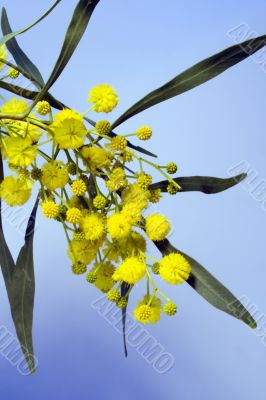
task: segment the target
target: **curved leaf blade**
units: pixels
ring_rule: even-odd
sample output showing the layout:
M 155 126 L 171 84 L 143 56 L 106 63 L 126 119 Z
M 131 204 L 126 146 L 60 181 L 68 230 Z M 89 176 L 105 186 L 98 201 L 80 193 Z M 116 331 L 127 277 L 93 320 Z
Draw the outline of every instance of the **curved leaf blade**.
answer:
M 194 290 L 212 305 L 218 309 L 240 320 L 253 329 L 255 329 L 257 325 L 255 321 L 249 312 L 234 295 L 199 263 L 191 257 L 175 248 L 167 239 L 160 242 L 154 242 L 155 245 L 160 251 L 164 255 L 175 252 L 182 254 L 189 262 L 192 268 L 192 272 L 187 282 Z
M 0 263 L 4 280 L 7 291 L 8 291 L 12 276 L 13 273 L 15 269 L 15 263 L 12 256 L 4 236 L 2 222 L 2 202 L 0 197 Z M 0 183 L 1 183 L 4 177 L 3 170 L 3 166 L 1 152 L 0 155 Z
M 43 15 L 31 24 L 26 27 L 12 33 L 9 33 L 4 36 L 5 37 L 0 38 L 0 46 L 8 42 L 8 41 L 21 34 L 24 33 L 29 30 L 40 22 L 49 15 L 52 10 L 61 2 L 61 0 L 57 0 Z M 4 12 L 5 13 L 6 13 L 5 8 L 2 8 L 2 16 Z
M 231 67 L 242 61 L 266 45 L 266 35 L 264 35 L 230 47 L 196 64 L 157 89 L 151 92 L 136 103 L 124 113 L 113 123 L 112 128 L 116 127 L 135 115 L 159 103 L 181 94 L 198 86 L 212 79 Z
M 128 355 L 127 345 L 126 338 L 126 327 L 127 309 L 127 304 L 126 306 L 122 308 L 122 320 L 123 334 L 123 338 L 124 352 L 126 358 Z M 126 282 L 122 282 L 121 288 L 120 289 L 121 295 L 122 297 L 126 296 L 127 293 L 130 287 Z
M 200 176 L 186 177 L 180 177 L 172 179 L 182 187 L 178 192 L 184 192 L 199 191 L 206 194 L 214 194 L 219 193 L 228 189 L 236 185 L 246 178 L 247 174 L 243 173 L 236 176 L 224 179 L 220 178 Z M 162 192 L 167 192 L 167 188 L 169 184 L 169 180 L 165 180 L 152 184 L 149 189 L 158 189 L 160 188 Z
M 82 37 L 85 32 L 90 19 L 93 12 L 100 0 L 80 0 L 75 9 L 70 23 L 68 28 L 66 34 L 62 48 L 60 54 L 52 72 L 47 82 L 37 97 L 35 103 L 41 99 L 42 99 L 61 74 L 72 56 L 78 45 Z
M 27 56 L 23 51 L 18 44 L 17 40 L 14 37 L 8 41 L 6 45 L 9 51 L 12 55 L 17 65 L 31 77 L 31 80 L 36 86 L 39 89 L 45 85 L 44 81 L 40 72 L 37 67 Z M 2 31 L 4 35 L 12 34 L 13 33 L 9 22 L 5 8 L 3 8 L 2 11 L 1 21 L 1 25 Z
M 32 334 L 33 314 L 34 305 L 35 283 L 34 271 L 33 250 L 33 242 L 36 216 L 39 200 L 37 199 L 29 219 L 25 235 L 25 243 L 20 252 L 16 263 L 16 267 L 12 277 L 9 296 L 12 316 L 18 338 L 30 371 L 33 373 L 35 372 L 35 362 L 34 358 Z
M 21 97 L 25 98 L 29 100 L 34 100 L 38 94 L 40 92 L 34 91 L 32 91 L 27 89 L 7 82 L 1 81 L 0 82 L 0 88 L 1 88 L 14 94 Z M 48 101 L 52 107 L 56 109 L 61 110 L 64 108 L 67 108 L 64 104 L 54 98 L 51 94 L 47 93 L 43 98 L 43 99 Z

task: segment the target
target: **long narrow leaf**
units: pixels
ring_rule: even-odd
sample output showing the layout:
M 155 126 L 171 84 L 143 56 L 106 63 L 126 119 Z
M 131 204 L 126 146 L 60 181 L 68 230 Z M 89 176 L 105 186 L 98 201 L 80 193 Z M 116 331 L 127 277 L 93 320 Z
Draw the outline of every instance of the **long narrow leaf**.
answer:
M 1 81 L 0 82 L 0 88 L 1 88 L 14 94 L 21 97 L 25 98 L 29 100 L 34 100 L 38 94 L 40 92 L 34 91 L 32 91 L 21 87 L 7 82 Z M 51 95 L 48 92 L 44 97 L 43 99 L 48 101 L 52 107 L 56 109 L 61 110 L 64 108 L 67 108 L 64 104 L 57 100 Z
M 170 253 L 177 252 L 185 256 L 185 257 L 190 263 L 192 270 L 191 276 L 187 282 L 194 290 L 212 305 L 222 311 L 242 321 L 253 329 L 257 326 L 255 321 L 248 311 L 226 287 L 222 284 L 201 265 L 191 257 L 178 250 L 166 239 L 159 242 L 153 242 L 163 255 L 166 255 Z
M 127 315 L 126 310 L 127 312 L 127 306 L 126 306 L 122 308 L 122 320 L 123 332 L 123 336 L 124 352 L 126 358 L 128 355 L 127 345 L 126 340 L 126 319 Z M 131 286 L 124 282 L 122 282 L 121 289 L 120 288 L 121 296 L 124 297 L 126 295 L 130 287 Z
M 92 14 L 95 8 L 100 0 L 80 0 L 74 11 L 70 24 L 67 30 L 65 38 L 60 54 L 52 72 L 47 82 L 37 97 L 36 102 L 40 99 L 42 99 L 59 77 L 69 61 L 77 47 L 86 29 Z
M 231 67 L 242 61 L 266 45 L 266 35 L 262 36 L 248 40 L 240 44 L 235 45 L 224 50 L 198 63 L 177 76 L 162 86 L 148 94 L 132 106 L 115 121 L 112 126 L 113 129 L 133 116 L 161 102 L 181 94 L 202 84 L 215 77 Z
M 48 10 L 38 19 L 31 24 L 26 27 L 19 30 L 15 32 L 11 33 L 8 34 L 1 38 L 0 39 L 0 46 L 6 43 L 13 38 L 27 31 L 36 25 L 49 15 L 52 10 L 61 2 L 61 0 L 57 0 L 52 6 L 49 10 Z M 5 8 L 3 8 L 2 11 L 2 16 L 5 12 L 6 14 Z
M 11 278 L 15 268 L 15 264 L 12 256 L 4 236 L 2 222 L 2 210 L 1 197 L 0 200 L 0 263 L 4 280 L 7 290 L 8 292 L 9 285 L 11 281 Z M 1 152 L 0 155 L 0 183 L 1 183 L 4 177 L 3 170 L 3 166 Z
M 181 188 L 178 193 L 181 192 L 199 191 L 208 194 L 213 194 L 221 192 L 230 188 L 236 185 L 246 178 L 247 174 L 243 173 L 236 176 L 225 179 L 212 177 L 195 176 L 191 177 L 182 177 L 174 178 L 174 181 L 179 184 Z M 149 189 L 156 189 L 160 188 L 162 192 L 167 192 L 167 188 L 169 184 L 169 181 L 165 180 L 152 184 Z
M 16 39 L 12 37 L 6 44 L 9 51 L 12 55 L 17 65 L 25 71 L 31 77 L 31 81 L 35 84 L 38 89 L 40 89 L 45 85 L 44 81 L 40 72 L 36 66 L 27 56 L 20 47 Z M 6 11 L 3 7 L 2 11 L 1 22 L 1 26 L 3 35 L 13 34 L 7 15 Z
M 25 235 L 25 243 L 20 252 L 16 263 L 16 267 L 12 277 L 10 293 L 10 299 L 12 316 L 19 341 L 30 371 L 34 374 L 35 368 L 32 335 L 33 313 L 34 303 L 35 283 L 33 253 L 33 243 L 35 224 L 36 214 L 38 206 L 38 199 L 37 199 L 29 219 Z

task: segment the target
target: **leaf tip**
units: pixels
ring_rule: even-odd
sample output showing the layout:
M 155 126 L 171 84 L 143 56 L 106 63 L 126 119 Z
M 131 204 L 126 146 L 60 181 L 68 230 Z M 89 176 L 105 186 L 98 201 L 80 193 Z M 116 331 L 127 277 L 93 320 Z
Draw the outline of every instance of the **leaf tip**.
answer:
M 257 324 L 255 320 L 253 321 L 249 324 L 249 325 L 252 330 L 253 328 L 253 330 L 257 328 Z
M 243 181 L 247 176 L 247 173 L 243 173 L 239 174 L 239 175 L 234 178 L 239 182 Z

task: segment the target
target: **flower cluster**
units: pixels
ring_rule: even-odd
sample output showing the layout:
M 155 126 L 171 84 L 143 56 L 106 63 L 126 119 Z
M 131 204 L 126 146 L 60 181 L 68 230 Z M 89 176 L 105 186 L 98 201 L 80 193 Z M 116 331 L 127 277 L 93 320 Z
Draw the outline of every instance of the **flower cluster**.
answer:
M 152 136 L 152 129 L 146 125 L 137 128 L 135 132 L 118 136 L 111 132 L 111 124 L 108 120 L 100 119 L 93 128 L 86 119 L 88 112 L 109 113 L 118 105 L 118 96 L 115 90 L 107 84 L 101 84 L 90 91 L 88 100 L 91 104 L 89 110 L 83 114 L 71 109 L 64 109 L 54 113 L 48 101 L 41 101 L 33 107 L 22 99 L 12 98 L 2 103 L 0 111 L 8 117 L 0 119 L 1 131 L 1 152 L 11 171 L 3 180 L 0 186 L 0 196 L 10 206 L 20 206 L 27 202 L 31 195 L 33 187 L 36 186 L 39 192 L 40 204 L 44 216 L 62 225 L 68 244 L 67 252 L 72 264 L 72 272 L 77 275 L 85 275 L 87 282 L 105 293 L 109 301 L 116 303 L 119 308 L 126 307 L 129 295 L 135 285 L 142 280 L 147 280 L 147 291 L 135 307 L 134 314 L 135 318 L 142 323 L 156 323 L 160 318 L 161 313 L 171 316 L 176 313 L 176 305 L 158 289 L 156 281 L 160 278 L 170 284 L 177 285 L 188 279 L 191 271 L 190 264 L 183 255 L 176 253 L 167 254 L 161 259 L 156 259 L 147 253 L 147 239 L 156 242 L 164 240 L 171 230 L 171 225 L 165 216 L 157 212 L 150 212 L 151 205 L 159 202 L 162 196 L 160 189 L 151 189 L 152 177 L 146 169 L 154 169 L 169 180 L 168 192 L 174 194 L 180 189 L 177 183 L 169 176 L 177 171 L 177 166 L 173 162 L 160 166 L 141 156 L 131 149 L 128 137 L 133 136 L 142 141 L 148 141 Z M 6 50 L 3 45 L 0 49 L 0 59 L 6 57 Z M 15 78 L 17 74 L 13 71 L 9 76 Z M 121 290 L 122 284 L 127 288 L 126 292 Z M 26 116 L 18 119 L 18 115 Z M 4 66 L 0 62 L 0 69 Z

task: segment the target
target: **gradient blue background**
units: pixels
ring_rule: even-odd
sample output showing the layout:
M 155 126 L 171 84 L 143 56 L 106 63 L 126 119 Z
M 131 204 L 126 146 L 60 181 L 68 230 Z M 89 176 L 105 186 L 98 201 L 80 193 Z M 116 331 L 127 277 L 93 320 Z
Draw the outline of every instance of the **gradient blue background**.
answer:
M 0 396 L 4 399 L 24 398 L 30 400 L 37 399 L 100 399 L 104 398 L 190 400 L 196 398 L 224 400 L 243 399 L 265 400 L 266 349 L 257 335 L 242 323 L 213 308 L 186 285 L 169 289 L 171 297 L 179 304 L 179 315 L 172 319 L 164 317 L 159 325 L 147 329 L 175 357 L 175 366 L 168 374 L 160 375 L 131 348 L 128 360 L 123 357 L 121 336 L 91 308 L 90 303 L 98 297 L 99 293 L 70 272 L 69 261 L 65 254 L 65 242 L 60 226 L 45 220 L 40 214 L 35 241 L 36 295 L 34 330 L 35 351 L 39 361 L 39 369 L 35 377 L 22 377 L 4 358 L 0 356 Z M 216 1 L 134 0 L 102 0 L 96 10 L 87 32 L 73 58 L 51 92 L 66 103 L 82 111 L 86 109 L 87 92 L 93 85 L 105 82 L 117 88 L 121 102 L 112 116 L 113 120 L 142 96 L 200 60 L 233 44 L 226 32 L 245 21 L 258 35 L 266 32 L 265 18 L 266 4 L 261 0 Z M 265 91 L 266 76 L 261 66 L 252 60 L 247 60 L 204 85 L 144 112 L 117 129 L 121 133 L 134 131 L 141 124 L 153 125 L 154 135 L 149 145 L 163 163 L 173 160 L 179 164 L 179 175 L 207 175 L 227 177 L 229 168 L 245 159 L 258 173 L 258 182 L 266 178 Z M 198 260 L 238 296 L 248 296 L 262 315 L 266 310 L 265 282 L 266 274 L 266 213 L 242 185 L 211 197 L 196 192 L 163 199 L 160 208 L 173 222 L 174 232 L 171 239 L 178 247 Z M 66 28 L 76 1 L 64 0 L 47 20 L 19 38 L 19 43 L 38 65 L 47 80 L 59 52 Z M 50 6 L 51 1 L 44 2 L 7 0 L 0 3 L 7 8 L 12 27 L 17 29 L 28 24 Z M 1 278 L 0 322 L 13 332 L 4 285 Z M 7 218 L 5 224 L 8 239 L 13 251 L 17 254 L 22 243 L 22 234 L 13 230 Z

